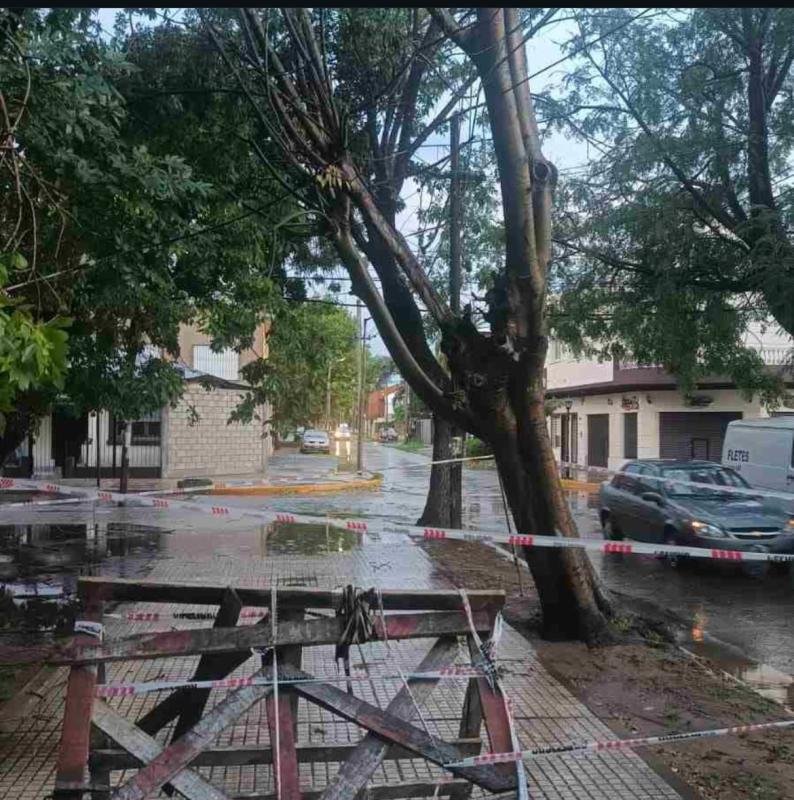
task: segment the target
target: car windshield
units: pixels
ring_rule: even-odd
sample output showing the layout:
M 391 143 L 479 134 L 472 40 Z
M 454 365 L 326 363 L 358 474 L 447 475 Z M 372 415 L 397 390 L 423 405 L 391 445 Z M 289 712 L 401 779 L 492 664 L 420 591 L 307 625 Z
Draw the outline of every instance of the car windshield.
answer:
M 750 488 L 746 481 L 738 474 L 732 470 L 715 465 L 693 468 L 668 468 L 662 470 L 664 492 L 670 496 L 692 496 L 725 497 L 727 493 L 719 488 L 709 487 L 735 487 L 744 489 Z

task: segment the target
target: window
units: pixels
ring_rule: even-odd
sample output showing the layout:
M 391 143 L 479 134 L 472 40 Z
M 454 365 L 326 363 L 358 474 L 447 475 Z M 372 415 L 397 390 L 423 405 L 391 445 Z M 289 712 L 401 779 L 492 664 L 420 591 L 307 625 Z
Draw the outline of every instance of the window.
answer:
M 160 412 L 158 411 L 137 420 L 131 421 L 131 446 L 159 446 L 161 442 L 161 425 Z M 110 437 L 108 441 L 108 445 L 122 446 L 124 434 L 124 421 L 114 419 L 110 429 Z M 113 439 L 113 431 L 115 427 L 115 443 Z
M 640 473 L 640 465 L 635 463 L 630 463 L 625 465 L 619 473 L 613 478 L 612 485 L 616 488 L 631 492 L 631 488 L 636 482 L 636 478 L 631 477 Z
M 558 448 L 561 446 L 560 426 L 560 415 L 551 415 L 551 438 L 553 447 Z
M 193 370 L 206 373 L 226 380 L 239 380 L 239 356 L 233 349 L 228 348 L 218 353 L 212 351 L 209 345 L 193 345 Z
M 624 458 L 637 458 L 638 415 L 637 413 L 624 413 Z

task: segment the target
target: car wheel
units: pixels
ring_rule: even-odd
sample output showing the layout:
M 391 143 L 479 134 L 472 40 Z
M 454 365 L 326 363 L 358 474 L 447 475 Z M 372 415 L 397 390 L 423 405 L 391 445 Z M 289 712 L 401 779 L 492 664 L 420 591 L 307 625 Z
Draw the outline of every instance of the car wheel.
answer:
M 769 561 L 748 561 L 742 565 L 742 570 L 745 575 L 756 580 L 762 580 L 768 577 L 771 565 Z M 756 552 L 768 552 L 762 547 L 755 546 L 751 549 Z
M 602 514 L 602 530 L 604 539 L 608 540 L 617 541 L 623 540 L 624 537 L 622 532 L 615 526 L 611 517 L 608 513 Z
M 667 554 L 665 557 L 671 568 L 676 569 L 680 569 L 683 565 L 684 559 L 685 557 L 675 554 Z M 676 533 L 672 530 L 666 530 L 664 536 L 664 544 L 667 546 L 675 546 L 679 543 L 676 540 Z

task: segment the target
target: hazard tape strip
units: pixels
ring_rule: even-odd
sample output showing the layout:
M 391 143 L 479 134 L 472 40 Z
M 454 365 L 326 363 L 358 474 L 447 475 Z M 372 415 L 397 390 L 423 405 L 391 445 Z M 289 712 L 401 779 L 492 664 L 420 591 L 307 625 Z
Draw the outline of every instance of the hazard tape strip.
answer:
M 237 688 L 244 686 L 269 685 L 273 683 L 273 678 L 255 677 L 246 677 L 199 681 L 157 681 L 100 685 L 96 687 L 96 697 L 115 697 L 136 695 L 159 691 L 183 689 L 204 689 Z M 484 672 L 474 666 L 460 665 L 424 672 L 404 673 L 406 678 L 420 680 L 454 680 L 469 679 L 484 676 Z M 399 675 L 371 675 L 365 671 L 360 675 L 323 677 L 319 676 L 301 679 L 278 679 L 278 685 L 314 683 L 328 683 L 353 681 L 388 680 L 398 681 L 403 678 Z
M 656 745 L 693 739 L 745 734 L 759 731 L 794 727 L 794 719 L 784 720 L 707 730 L 627 739 L 607 740 L 596 740 L 585 742 L 499 753 L 486 753 L 445 764 L 445 768 L 456 768 L 476 766 L 485 764 L 510 763 L 536 757 L 579 752 L 598 752 Z
M 104 614 L 105 617 L 130 621 L 144 621 L 151 622 L 171 619 L 190 620 L 214 620 L 218 614 L 211 612 L 173 612 L 169 613 L 161 612 L 138 611 L 121 614 L 109 613 Z M 243 609 L 239 615 L 239 619 L 260 619 L 266 617 L 270 611 L 266 609 Z
M 794 562 L 794 553 L 775 553 L 762 550 L 740 550 L 631 542 L 606 541 L 548 535 L 509 534 L 478 529 L 467 530 L 427 527 L 389 523 L 382 520 L 339 518 L 282 512 L 265 509 L 248 509 L 244 507 L 207 505 L 189 501 L 117 493 L 104 490 L 89 490 L 101 500 L 113 502 L 135 500 L 137 504 L 163 509 L 180 510 L 237 520 L 254 519 L 262 523 L 327 525 L 369 535 L 392 535 L 421 537 L 427 540 L 456 540 L 514 545 L 529 548 L 580 549 L 607 554 L 666 556 L 672 555 L 719 561 L 789 563 Z M 87 489 L 13 478 L 0 478 L 0 489 L 17 488 L 31 488 L 46 492 L 87 493 Z M 754 546 L 764 548 L 762 539 Z

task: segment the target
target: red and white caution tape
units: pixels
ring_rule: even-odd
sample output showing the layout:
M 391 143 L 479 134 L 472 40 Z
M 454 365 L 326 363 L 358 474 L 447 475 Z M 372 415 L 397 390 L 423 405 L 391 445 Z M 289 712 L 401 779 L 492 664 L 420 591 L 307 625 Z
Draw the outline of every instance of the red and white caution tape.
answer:
M 149 622 L 173 619 L 188 620 L 214 620 L 218 614 L 214 612 L 160 612 L 138 611 L 121 614 L 109 613 L 104 614 L 105 617 L 130 621 L 144 621 Z M 268 609 L 243 609 L 239 615 L 239 619 L 262 619 L 270 613 Z
M 155 681 L 98 685 L 96 689 L 96 697 L 107 697 L 130 696 L 159 691 L 171 691 L 185 688 L 196 689 L 238 688 L 243 686 L 270 685 L 274 683 L 273 678 L 255 677 L 196 681 Z M 404 679 L 445 680 L 460 680 L 484 676 L 483 671 L 473 666 L 461 665 L 443 668 L 431 671 L 373 676 L 367 673 L 338 676 L 297 679 L 278 678 L 278 685 L 317 683 L 328 683 L 353 681 L 388 680 L 398 681 Z
M 254 519 L 264 524 L 281 523 L 293 524 L 328 525 L 358 533 L 384 536 L 391 535 L 420 537 L 429 540 L 455 540 L 513 545 L 529 548 L 579 549 L 606 554 L 665 556 L 671 555 L 719 561 L 794 563 L 794 553 L 777 553 L 760 550 L 739 550 L 631 542 L 620 542 L 546 535 L 541 536 L 496 532 L 479 529 L 465 530 L 427 527 L 390 523 L 383 520 L 323 517 L 313 515 L 289 513 L 266 509 L 249 509 L 239 506 L 220 506 L 141 495 L 122 494 L 103 490 L 92 490 L 13 478 L 0 478 L 0 489 L 7 488 L 37 489 L 41 491 L 85 494 L 89 491 L 100 500 L 115 502 L 135 500 L 136 504 L 164 509 L 179 510 L 235 520 Z M 765 545 L 762 539 L 754 545 L 762 549 Z M 743 545 L 752 541 L 744 540 Z
M 794 719 L 784 720 L 707 730 L 627 739 L 609 740 L 596 740 L 585 742 L 500 753 L 486 753 L 445 764 L 447 768 L 471 767 L 486 764 L 511 763 L 537 757 L 560 754 L 582 752 L 598 752 L 656 745 L 699 738 L 706 738 L 731 735 L 738 735 L 759 731 L 794 727 Z

